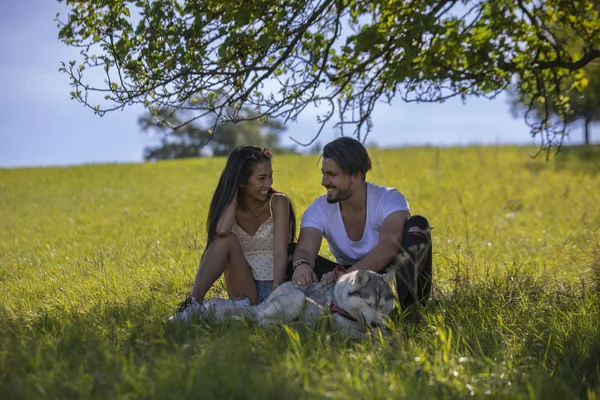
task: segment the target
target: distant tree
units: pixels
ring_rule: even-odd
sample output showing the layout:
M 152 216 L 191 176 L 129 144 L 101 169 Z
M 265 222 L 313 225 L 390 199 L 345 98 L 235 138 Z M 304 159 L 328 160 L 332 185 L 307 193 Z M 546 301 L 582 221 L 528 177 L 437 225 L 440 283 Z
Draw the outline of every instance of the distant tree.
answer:
M 156 116 L 150 113 L 146 113 L 138 119 L 138 124 L 142 130 L 160 137 L 161 145 L 146 147 L 143 155 L 145 160 L 156 160 L 195 157 L 200 157 L 202 150 L 210 139 L 210 134 L 207 129 L 201 128 L 194 123 L 188 124 L 176 130 L 169 129 L 169 126 L 176 126 L 180 124 L 180 120 L 173 110 L 161 110 Z
M 251 110 L 244 110 L 248 119 L 238 123 L 216 123 L 211 119 L 204 128 L 198 120 L 188 123 L 181 122 L 186 118 L 183 111 L 177 110 L 161 110 L 156 115 L 150 112 L 146 113 L 137 120 L 142 131 L 151 133 L 160 137 L 160 145 L 147 147 L 144 151 L 144 160 L 156 160 L 206 156 L 206 149 L 214 156 L 226 156 L 236 147 L 243 144 L 249 144 L 261 147 L 268 147 L 278 154 L 293 152 L 293 148 L 284 147 L 280 145 L 280 135 L 286 128 L 282 123 L 276 120 L 261 121 Z
M 320 141 L 316 141 L 310 146 L 309 150 L 309 154 L 321 154 L 323 147 L 322 143 Z
M 370 149 L 377 149 L 379 148 L 378 143 L 372 140 L 365 143 L 365 147 L 369 148 Z

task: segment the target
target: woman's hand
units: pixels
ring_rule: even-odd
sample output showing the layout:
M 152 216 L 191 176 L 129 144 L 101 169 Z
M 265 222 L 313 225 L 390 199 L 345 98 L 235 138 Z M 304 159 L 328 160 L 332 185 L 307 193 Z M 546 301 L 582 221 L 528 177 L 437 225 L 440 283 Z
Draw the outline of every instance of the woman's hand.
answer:
M 293 282 L 299 285 L 306 286 L 310 285 L 314 282 L 318 282 L 317 276 L 312 269 L 308 264 L 300 264 L 295 270 L 292 279 Z
M 235 190 L 234 197 L 232 202 L 237 206 L 238 198 L 239 188 Z
M 334 270 L 323 275 L 320 281 L 321 285 L 326 285 L 331 283 L 337 281 L 340 277 L 348 272 L 343 266 L 339 265 L 338 264 Z
M 328 272 L 322 276 L 320 283 L 322 285 L 326 285 L 330 283 L 335 282 L 335 276 L 334 272 Z

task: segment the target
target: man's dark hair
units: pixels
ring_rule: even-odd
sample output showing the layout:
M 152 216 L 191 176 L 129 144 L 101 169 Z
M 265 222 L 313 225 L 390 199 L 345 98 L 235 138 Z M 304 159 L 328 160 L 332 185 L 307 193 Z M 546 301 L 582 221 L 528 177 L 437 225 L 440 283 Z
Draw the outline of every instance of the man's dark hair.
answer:
M 348 137 L 340 137 L 325 145 L 322 154 L 323 158 L 328 158 L 333 160 L 337 164 L 344 174 L 349 175 L 354 175 L 361 172 L 366 179 L 366 174 L 371 168 L 371 160 L 365 147 L 358 140 Z

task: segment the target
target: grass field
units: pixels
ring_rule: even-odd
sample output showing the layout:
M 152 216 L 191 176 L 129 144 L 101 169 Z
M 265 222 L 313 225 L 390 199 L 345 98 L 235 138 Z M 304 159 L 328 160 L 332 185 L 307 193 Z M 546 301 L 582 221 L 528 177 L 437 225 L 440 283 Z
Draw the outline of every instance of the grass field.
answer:
M 188 326 L 165 323 L 189 289 L 205 242 L 205 221 L 209 200 L 225 160 L 205 159 L 130 165 L 101 165 L 58 168 L 0 170 L 0 399 L 89 398 L 128 399 L 161 398 L 413 398 L 600 399 L 600 162 L 600 149 L 568 149 L 548 161 L 529 157 L 537 149 L 513 147 L 475 148 L 372 150 L 373 168 L 369 181 L 396 187 L 408 198 L 413 212 L 427 215 L 434 226 L 434 297 L 424 309 L 410 309 L 394 319 L 390 340 L 374 336 L 364 341 L 352 341 L 333 333 L 325 319 L 316 330 L 294 325 L 267 332 L 248 322 L 201 322 Z M 316 156 L 275 156 L 275 188 L 291 196 L 299 216 L 315 197 L 323 194 Z M 224 295 L 221 281 L 209 295 Z M 325 244 L 321 253 L 330 257 Z

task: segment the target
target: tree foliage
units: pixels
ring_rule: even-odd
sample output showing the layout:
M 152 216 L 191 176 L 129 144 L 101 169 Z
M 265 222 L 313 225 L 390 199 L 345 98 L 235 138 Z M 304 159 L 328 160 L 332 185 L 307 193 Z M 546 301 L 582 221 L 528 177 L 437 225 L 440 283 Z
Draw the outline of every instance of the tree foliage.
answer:
M 243 144 L 249 144 L 261 147 L 269 147 L 278 154 L 293 152 L 293 149 L 282 147 L 280 143 L 280 136 L 286 128 L 280 121 L 270 120 L 263 122 L 251 117 L 256 114 L 249 110 L 243 110 L 247 120 L 235 124 L 226 122 L 222 123 L 216 123 L 216 129 L 210 129 L 215 127 L 215 123 L 211 121 L 206 126 L 202 126 L 200 121 L 194 121 L 186 124 L 182 122 L 189 119 L 184 112 L 173 109 L 157 111 L 157 114 L 149 112 L 139 118 L 138 123 L 143 131 L 157 135 L 160 139 L 160 145 L 144 148 L 144 159 L 152 161 L 168 159 L 195 157 L 200 157 L 207 154 L 203 150 L 208 148 L 213 156 L 226 156 L 237 147 Z M 171 132 L 173 126 L 181 126 Z
M 356 137 L 364 141 L 371 127 L 371 114 L 377 102 L 399 97 L 408 102 L 441 102 L 452 97 L 482 96 L 493 97 L 507 89 L 515 78 L 531 98 L 554 102 L 557 110 L 564 109 L 568 94 L 561 82 L 571 78 L 583 87 L 585 80 L 581 69 L 600 56 L 600 22 L 597 7 L 589 0 L 343 0 L 247 0 L 243 2 L 215 0 L 57 0 L 71 7 L 65 21 L 58 18 L 60 39 L 68 45 L 81 48 L 81 59 L 63 63 L 63 70 L 71 79 L 73 97 L 101 114 L 133 104 L 141 104 L 156 113 L 162 109 L 176 108 L 194 112 L 192 120 L 215 112 L 219 121 L 239 121 L 243 119 L 242 108 L 250 107 L 260 115 L 293 120 L 309 106 L 320 111 L 321 130 L 328 124 L 342 128 L 349 126 Z M 583 41 L 580 51 L 572 52 L 554 36 L 551 26 L 555 24 L 568 25 Z M 533 135 L 541 134 L 547 146 L 555 144 L 553 133 L 556 126 L 535 123 L 531 125 Z M 105 78 L 103 83 L 96 82 L 90 70 L 101 69 Z
M 535 123 L 542 125 L 562 123 L 564 131 L 570 124 L 582 120 L 584 128 L 584 144 L 590 144 L 590 123 L 600 121 L 600 62 L 591 62 L 575 73 L 557 83 L 558 87 L 554 87 L 543 96 L 532 97 L 536 94 L 523 89 L 522 82 L 517 82 L 510 91 L 511 109 L 514 115 L 524 114 L 525 118 Z M 560 43 L 573 54 L 581 53 L 585 45 L 585 41 L 580 38 L 575 31 L 568 26 L 555 23 L 552 29 L 553 34 Z M 600 9 L 600 2 L 596 1 L 597 9 Z M 557 108 L 557 103 L 564 106 Z M 559 139 L 563 138 L 562 134 Z
M 583 140 L 585 144 L 590 144 L 590 125 L 595 122 L 600 122 L 600 70 L 597 66 L 586 67 L 586 86 L 581 91 L 571 78 L 562 82 L 563 88 L 561 92 L 568 93 L 568 99 L 564 100 L 565 109 L 560 109 L 555 106 L 561 100 L 554 98 L 550 101 L 545 101 L 541 98 L 533 100 L 530 93 L 519 91 L 519 84 L 515 85 L 510 91 L 511 110 L 514 115 L 519 116 L 523 115 L 530 124 L 546 125 L 551 124 L 562 124 L 557 141 L 561 142 L 564 137 L 562 133 L 566 131 L 569 126 L 576 122 L 582 122 L 584 131 Z M 547 97 L 555 96 L 552 91 Z

